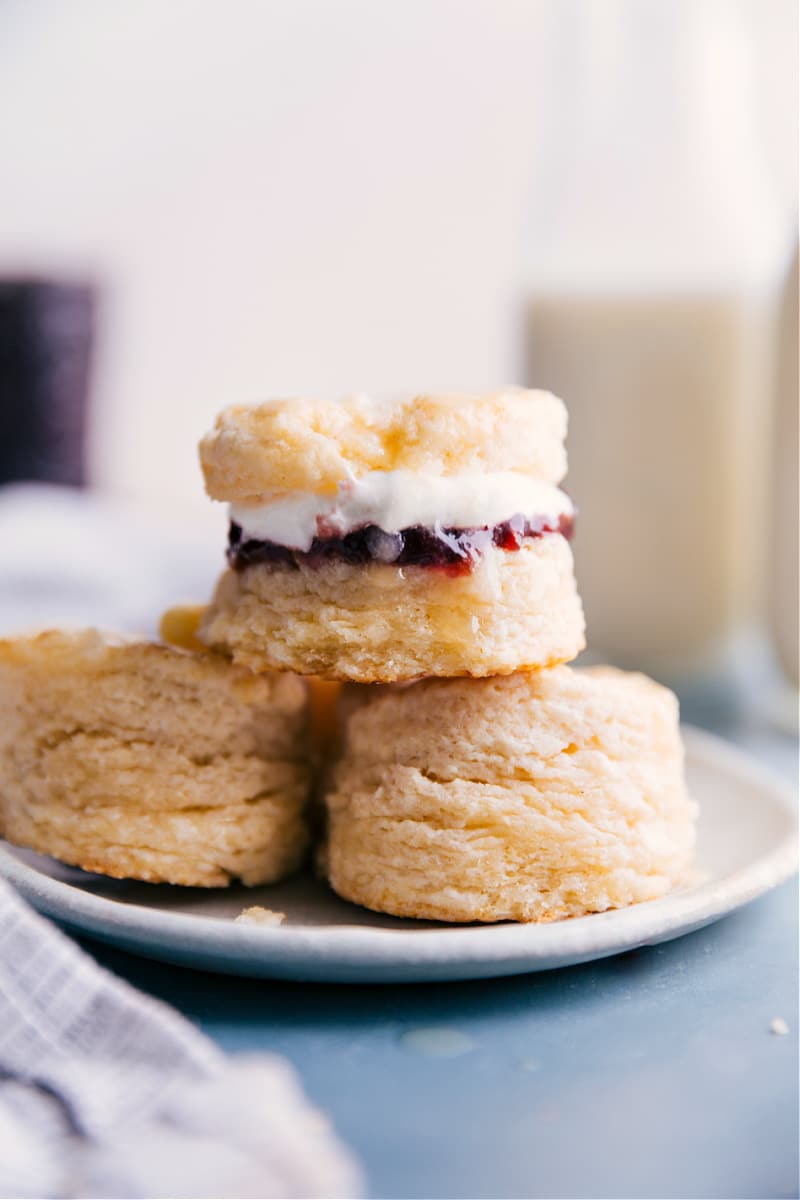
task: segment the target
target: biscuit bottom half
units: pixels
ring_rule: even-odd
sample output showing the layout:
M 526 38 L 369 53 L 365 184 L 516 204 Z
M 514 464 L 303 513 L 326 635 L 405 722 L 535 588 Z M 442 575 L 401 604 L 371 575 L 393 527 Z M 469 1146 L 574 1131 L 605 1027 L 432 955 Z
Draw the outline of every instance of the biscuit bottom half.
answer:
M 605 668 L 577 670 L 562 666 L 551 670 L 483 680 L 428 680 L 403 688 L 363 689 L 363 695 L 351 699 L 345 746 L 327 801 L 329 822 L 326 868 L 332 887 L 341 897 L 382 913 L 451 922 L 546 921 L 594 913 L 656 898 L 688 879 L 693 855 L 696 809 L 685 787 L 675 695 L 644 677 Z
M 279 880 L 299 865 L 308 843 L 305 809 L 310 779 L 304 758 L 307 702 L 303 683 L 294 677 L 257 676 L 209 653 L 193 654 L 168 646 L 110 638 L 93 630 L 77 633 L 52 633 L 0 642 L 0 836 L 83 869 L 115 877 L 196 886 L 223 886 L 238 878 L 251 885 Z
M 436 568 L 332 561 L 312 566 L 255 565 L 224 573 L 201 625 L 200 636 L 205 643 L 232 656 L 235 661 L 256 670 L 279 669 L 356 682 L 396 682 L 428 676 L 490 676 L 559 663 L 573 658 L 584 646 L 584 618 L 574 579 L 571 548 L 561 533 L 527 540 L 513 553 L 493 546 L 486 550 L 470 572 L 453 576 Z

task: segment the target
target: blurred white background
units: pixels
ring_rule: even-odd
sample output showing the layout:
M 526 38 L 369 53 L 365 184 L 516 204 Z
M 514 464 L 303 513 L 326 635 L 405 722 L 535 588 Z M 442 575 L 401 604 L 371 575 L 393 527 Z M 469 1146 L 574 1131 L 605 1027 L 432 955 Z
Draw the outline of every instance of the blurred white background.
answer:
M 610 83 L 657 73 L 667 34 L 701 7 L 726 22 L 733 12 L 752 52 L 758 129 L 771 191 L 784 226 L 791 225 L 795 187 L 794 0 L 160 0 L 108 4 L 106 0 L 4 0 L 0 44 L 0 264 L 6 270 L 87 274 L 103 285 L 104 308 L 93 382 L 94 404 L 90 467 L 92 481 L 115 493 L 190 501 L 202 495 L 193 443 L 223 404 L 285 393 L 493 385 L 520 379 L 524 363 L 516 311 L 533 211 L 557 200 L 564 171 L 581 150 L 586 73 L 622 32 L 628 40 Z M 636 103 L 628 113 L 632 131 L 640 126 L 641 109 Z

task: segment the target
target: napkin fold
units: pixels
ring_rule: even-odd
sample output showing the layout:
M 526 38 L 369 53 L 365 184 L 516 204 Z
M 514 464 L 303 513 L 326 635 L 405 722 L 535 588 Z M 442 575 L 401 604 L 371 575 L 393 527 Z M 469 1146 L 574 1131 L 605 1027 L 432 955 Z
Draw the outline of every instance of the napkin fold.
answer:
M 360 1172 L 321 1114 L 307 1102 L 290 1065 L 278 1057 L 265 1055 L 229 1058 L 170 1007 L 140 992 L 102 968 L 56 928 L 31 910 L 0 878 L 0 1197 L 96 1198 L 207 1197 L 349 1197 L 360 1193 Z

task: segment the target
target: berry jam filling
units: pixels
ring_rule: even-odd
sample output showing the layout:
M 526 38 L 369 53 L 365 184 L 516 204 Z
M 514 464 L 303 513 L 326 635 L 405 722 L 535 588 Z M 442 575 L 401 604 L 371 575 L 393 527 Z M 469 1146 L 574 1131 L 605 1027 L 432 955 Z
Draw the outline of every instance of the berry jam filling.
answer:
M 470 572 L 484 552 L 493 546 L 509 552 L 519 550 L 525 540 L 554 532 L 571 539 L 574 526 L 573 516 L 564 514 L 558 518 L 536 517 L 529 519 L 519 515 L 493 527 L 466 529 L 415 526 L 396 533 L 389 533 L 371 524 L 340 537 L 316 537 L 308 551 L 299 551 L 271 542 L 248 538 L 236 522 L 230 525 L 227 555 L 230 565 L 238 570 L 254 565 L 270 564 L 294 567 L 304 565 L 315 567 L 330 561 L 339 561 L 354 565 L 380 563 L 397 566 L 412 566 L 444 569 L 450 574 L 464 574 Z

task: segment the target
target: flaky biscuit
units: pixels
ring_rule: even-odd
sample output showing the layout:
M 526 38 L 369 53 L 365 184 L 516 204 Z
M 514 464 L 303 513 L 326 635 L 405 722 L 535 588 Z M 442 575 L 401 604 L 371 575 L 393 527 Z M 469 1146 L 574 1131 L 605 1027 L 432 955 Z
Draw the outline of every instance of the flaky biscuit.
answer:
M 374 564 L 355 566 L 340 562 L 297 568 L 256 565 L 224 574 L 200 625 L 199 637 L 207 644 L 232 656 L 235 661 L 257 670 L 277 669 L 359 682 L 391 682 L 428 676 L 493 675 L 570 660 L 584 647 L 584 618 L 575 585 L 570 546 L 560 534 L 530 540 L 512 554 L 491 546 L 470 573 L 453 577 L 435 569 Z
M 579 670 L 564 667 L 485 680 L 428 680 L 403 688 L 365 689 L 348 716 L 345 748 L 327 802 L 329 813 L 327 869 L 332 887 L 345 899 L 393 915 L 457 922 L 544 921 L 597 912 L 659 897 L 686 879 L 693 853 L 695 808 L 685 788 L 675 695 L 644 677 L 606 668 Z
M 481 395 L 421 395 L 395 401 L 378 401 L 358 394 L 339 401 L 276 399 L 252 407 L 234 406 L 220 413 L 213 429 L 200 442 L 200 459 L 208 494 L 219 501 L 250 503 L 291 492 L 333 493 L 343 481 L 373 471 L 406 470 L 446 476 L 470 470 L 521 472 L 550 483 L 557 483 L 566 473 L 564 442 L 567 421 L 564 403 L 547 392 L 510 388 Z
M 339 729 L 337 708 L 342 685 L 338 682 L 325 680 L 312 676 L 307 679 L 309 719 L 309 747 L 315 762 L 323 764 L 334 751 L 338 740 Z M 179 605 L 165 611 L 159 622 L 159 633 L 162 640 L 168 643 L 188 650 L 201 651 L 206 649 L 197 636 L 205 611 L 205 605 Z
M 250 885 L 277 880 L 299 864 L 307 842 L 305 810 L 309 781 L 305 758 L 306 690 L 293 676 L 256 675 L 208 652 L 194 654 L 169 646 L 115 638 L 90 630 L 77 633 L 52 632 L 0 642 L 0 833 L 9 840 L 84 868 L 118 877 L 201 886 L 222 886 L 237 878 Z

